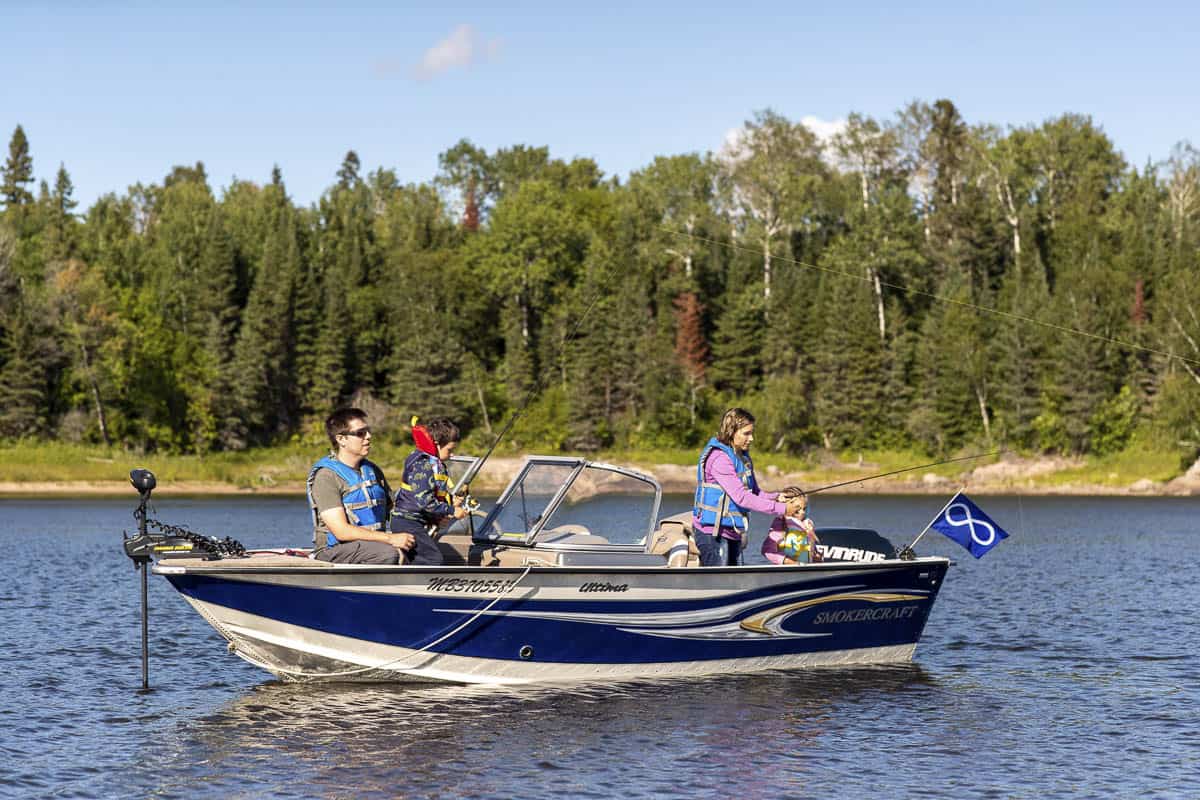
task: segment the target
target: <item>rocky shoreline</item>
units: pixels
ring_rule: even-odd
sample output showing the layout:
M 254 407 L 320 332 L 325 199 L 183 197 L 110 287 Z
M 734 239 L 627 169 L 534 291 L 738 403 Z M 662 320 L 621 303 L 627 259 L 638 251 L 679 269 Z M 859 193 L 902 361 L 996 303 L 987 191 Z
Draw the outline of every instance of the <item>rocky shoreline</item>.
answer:
M 864 479 L 828 490 L 829 494 L 922 495 L 942 495 L 961 489 L 980 495 L 1139 496 L 1200 496 L 1200 459 L 1186 473 L 1166 482 L 1143 479 L 1124 485 L 1053 480 L 1056 473 L 1081 467 L 1083 462 L 1051 457 L 1028 459 L 1012 458 L 979 467 L 951 478 L 928 473 L 865 480 L 878 471 L 870 465 L 822 471 L 818 473 L 783 472 L 769 465 L 760 476 L 763 486 L 772 489 L 793 485 L 807 488 Z M 304 481 L 283 482 L 264 476 L 263 485 L 248 487 L 223 482 L 161 480 L 156 495 L 197 496 L 303 496 Z M 127 481 L 0 481 L 0 496 L 131 496 L 134 492 Z M 670 464 L 621 464 L 656 477 L 666 493 L 691 493 L 696 485 L 694 467 Z M 474 484 L 480 494 L 499 492 L 517 471 L 523 459 L 494 457 Z

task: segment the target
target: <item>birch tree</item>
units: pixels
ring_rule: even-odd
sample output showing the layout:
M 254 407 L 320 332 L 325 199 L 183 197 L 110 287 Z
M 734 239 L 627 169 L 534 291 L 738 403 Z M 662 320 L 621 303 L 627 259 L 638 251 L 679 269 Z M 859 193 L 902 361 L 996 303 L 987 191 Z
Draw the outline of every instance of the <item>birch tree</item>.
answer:
M 762 252 L 762 292 L 764 308 L 770 307 L 773 251 L 779 241 L 789 236 L 798 225 L 804 225 L 811 212 L 817 190 L 829 173 L 822 159 L 823 147 L 814 133 L 801 123 L 794 123 L 770 109 L 759 112 L 740 129 L 735 139 L 720 156 L 722 174 L 728 188 L 728 200 L 735 225 L 743 227 L 750 241 L 756 241 Z
M 871 215 L 872 205 L 877 203 L 883 186 L 900 171 L 899 137 L 896 129 L 882 126 L 874 119 L 852 112 L 848 118 L 846 128 L 833 139 L 833 147 L 843 167 L 858 175 L 862 210 L 864 217 Z M 887 325 L 882 284 L 875 251 L 871 250 L 866 266 L 873 291 L 880 341 L 886 340 Z

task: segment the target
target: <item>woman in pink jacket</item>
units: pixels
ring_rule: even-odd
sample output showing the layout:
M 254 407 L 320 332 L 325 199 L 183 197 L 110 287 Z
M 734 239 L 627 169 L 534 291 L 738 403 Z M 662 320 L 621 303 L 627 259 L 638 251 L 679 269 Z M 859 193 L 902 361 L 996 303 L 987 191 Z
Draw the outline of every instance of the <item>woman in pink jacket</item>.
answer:
M 702 566 L 735 566 L 749 530 L 749 512 L 754 511 L 775 516 L 799 512 L 799 499 L 779 498 L 778 493 L 762 491 L 757 484 L 749 451 L 754 438 L 755 418 L 747 410 L 734 407 L 724 414 L 717 436 L 709 440 L 700 456 L 697 469 L 697 486 L 693 509 L 693 530 Z

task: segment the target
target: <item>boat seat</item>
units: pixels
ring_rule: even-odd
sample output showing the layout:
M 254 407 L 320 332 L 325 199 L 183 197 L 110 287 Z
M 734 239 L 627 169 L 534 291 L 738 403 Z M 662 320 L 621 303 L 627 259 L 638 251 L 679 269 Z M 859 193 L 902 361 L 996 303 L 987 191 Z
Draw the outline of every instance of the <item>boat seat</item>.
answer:
M 450 566 L 468 565 L 472 543 L 471 535 L 463 534 L 447 534 L 437 538 L 437 544 L 443 556 L 445 565 Z
M 650 539 L 649 553 L 663 555 L 667 560 L 667 565 L 674 568 L 691 567 L 699 567 L 699 553 L 691 533 L 692 516 L 690 511 L 662 519 Z
M 471 549 L 468 562 L 470 566 L 524 567 L 530 564 L 537 566 L 559 566 L 554 560 L 554 553 L 538 552 L 526 547 L 513 547 L 503 544 L 489 545 L 476 545 Z
M 540 530 L 533 540 L 535 544 L 574 544 L 585 545 L 610 544 L 606 538 L 592 534 L 587 527 L 577 524 L 566 524 L 551 528 Z

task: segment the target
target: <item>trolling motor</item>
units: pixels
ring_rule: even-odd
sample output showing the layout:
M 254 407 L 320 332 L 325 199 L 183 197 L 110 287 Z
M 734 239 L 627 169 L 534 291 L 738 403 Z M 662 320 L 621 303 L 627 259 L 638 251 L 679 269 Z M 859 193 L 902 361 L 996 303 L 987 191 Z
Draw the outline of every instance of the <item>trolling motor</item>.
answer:
M 180 526 L 169 525 L 147 517 L 147 509 L 151 494 L 156 485 L 156 477 L 147 469 L 132 469 L 129 479 L 141 498 L 133 515 L 138 524 L 138 532 L 135 537 L 123 532 L 123 548 L 141 574 L 142 666 L 142 691 L 148 691 L 148 590 L 147 577 L 151 562 L 156 558 L 163 559 L 187 557 L 208 560 L 245 556 L 245 548 L 238 542 L 227 536 L 223 541 L 196 533 Z M 153 533 L 148 530 L 152 526 L 158 531 Z
M 139 527 L 137 536 L 132 538 L 123 532 L 124 549 L 129 557 L 133 560 L 135 568 L 140 572 L 142 637 L 141 642 L 142 668 L 142 691 L 149 691 L 148 674 L 148 594 L 147 575 L 153 549 L 153 543 L 147 529 L 146 511 L 152 490 L 156 487 L 156 479 L 149 470 L 135 469 L 130 472 L 131 484 L 138 490 L 140 497 L 139 505 L 134 515 Z
M 245 549 L 240 543 L 227 536 L 222 540 L 200 534 L 180 526 L 166 524 L 147 517 L 147 508 L 152 490 L 156 487 L 156 478 L 149 470 L 135 469 L 130 472 L 131 483 L 139 492 L 140 502 L 133 514 L 138 523 L 138 534 L 132 537 L 125 535 L 123 544 L 126 554 L 134 561 L 135 566 L 149 563 L 152 559 L 189 558 L 212 560 L 245 555 Z M 157 532 L 150 533 L 148 527 L 154 527 Z

